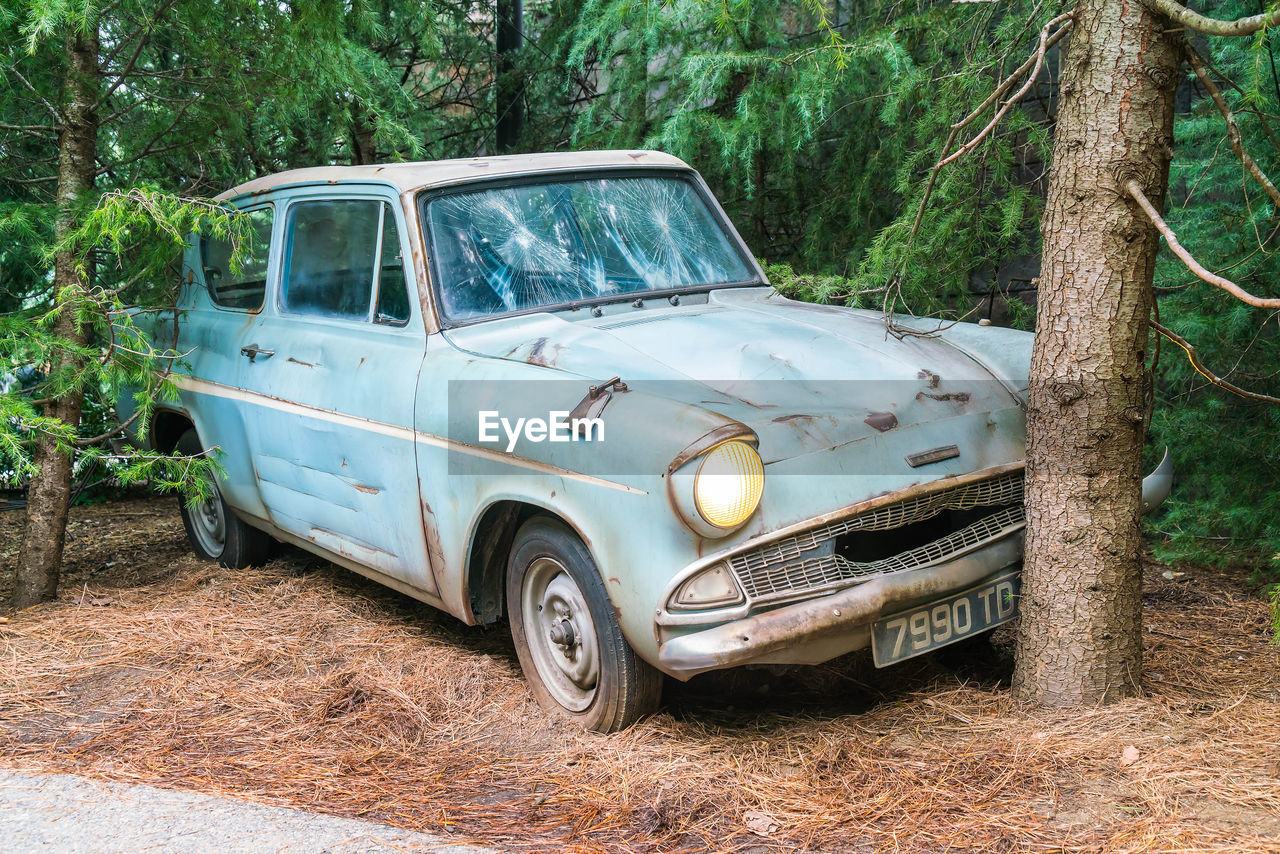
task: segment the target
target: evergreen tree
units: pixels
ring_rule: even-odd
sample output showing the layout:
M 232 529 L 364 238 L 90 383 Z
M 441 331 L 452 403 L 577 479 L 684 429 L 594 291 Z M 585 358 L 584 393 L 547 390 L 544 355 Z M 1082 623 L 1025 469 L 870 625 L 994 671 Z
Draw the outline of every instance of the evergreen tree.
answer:
M 415 146 L 393 109 L 407 112 L 409 100 L 397 92 L 400 73 L 378 49 L 384 30 L 373 7 L 321 0 L 276 4 L 237 0 L 214 4 L 185 0 L 127 0 L 110 3 L 25 0 L 2 11 L 4 88 L 0 100 L 0 143 L 6 155 L 0 178 L 0 232 L 6 239 L 4 284 L 12 313 L 5 317 L 4 360 L 11 375 L 1 403 L 7 427 L 1 447 L 18 476 L 29 478 L 27 516 L 11 605 L 20 608 L 55 596 L 74 468 L 109 461 L 122 481 L 148 477 L 161 486 L 198 491 L 211 461 L 133 454 L 127 460 L 92 448 L 119 433 L 119 424 L 82 424 L 82 411 L 105 412 L 121 388 L 137 388 L 140 425 L 144 428 L 156 395 L 174 393 L 163 380 L 179 355 L 146 335 L 131 305 L 171 305 L 178 281 L 175 271 L 159 275 L 192 230 L 242 232 L 231 213 L 195 197 L 288 161 L 328 162 L 353 115 L 376 124 L 375 137 Z M 419 5 L 415 20 L 430 19 L 431 6 Z M 329 111 L 314 111 L 317 100 L 334 105 Z

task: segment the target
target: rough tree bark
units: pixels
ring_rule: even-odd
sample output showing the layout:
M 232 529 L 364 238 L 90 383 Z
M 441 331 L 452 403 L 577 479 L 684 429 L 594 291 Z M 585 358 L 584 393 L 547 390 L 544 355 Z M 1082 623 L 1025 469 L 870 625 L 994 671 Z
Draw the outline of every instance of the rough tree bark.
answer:
M 1135 179 L 1158 208 L 1164 200 L 1172 151 L 1172 118 L 1180 52 L 1167 24 L 1140 3 L 1123 0 L 1079 0 L 1065 57 L 1047 205 L 1043 221 L 1043 250 L 1028 411 L 1027 492 L 1028 529 L 1014 687 L 1019 696 L 1052 706 L 1107 703 L 1136 692 L 1141 668 L 1141 451 L 1145 436 L 1143 386 L 1157 232 L 1126 193 L 1125 182 Z
M 28 488 L 27 512 L 11 603 L 16 610 L 56 597 L 71 493 L 72 454 L 50 436 L 36 438 L 32 461 L 37 468 Z M 100 93 L 101 78 L 98 63 L 99 40 L 95 24 L 68 36 L 66 42 L 67 74 L 64 84 L 64 109 L 60 131 L 57 199 L 59 211 L 55 224 L 55 237 L 61 238 L 75 228 L 77 205 L 95 183 L 98 118 L 94 105 Z M 54 284 L 59 311 L 52 333 L 74 345 L 84 345 L 87 336 L 77 320 L 78 293 L 87 287 L 79 271 L 79 260 L 74 251 L 63 249 L 54 258 Z M 57 418 L 74 429 L 79 425 L 83 393 L 76 389 L 46 406 L 45 414 Z M 64 352 L 51 367 L 54 371 L 75 369 L 74 355 Z

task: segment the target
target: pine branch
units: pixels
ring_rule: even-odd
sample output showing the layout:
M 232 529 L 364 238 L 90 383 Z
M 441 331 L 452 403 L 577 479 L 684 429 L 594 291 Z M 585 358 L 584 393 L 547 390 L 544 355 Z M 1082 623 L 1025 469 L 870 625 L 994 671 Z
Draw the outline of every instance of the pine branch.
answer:
M 941 148 L 942 155 L 931 169 L 896 272 L 887 288 L 883 307 L 885 322 L 891 333 L 902 335 L 917 333 L 897 327 L 892 318 L 894 303 L 902 297 L 901 288 L 903 266 L 913 246 L 939 174 L 945 166 L 970 152 L 986 138 L 1017 101 L 1034 85 L 1048 50 L 1069 33 L 1072 22 L 1071 13 L 1065 13 L 1048 21 L 1040 30 L 1037 49 L 1027 60 L 1004 79 L 982 103 L 962 119 L 951 126 L 949 133 Z M 996 103 L 1025 75 L 1026 80 L 1015 95 L 1009 98 L 998 108 L 994 117 L 982 131 L 952 154 L 947 155 L 960 132 Z M 1050 34 L 1054 27 L 1059 25 L 1058 29 Z
M 1021 88 L 1002 104 L 986 127 L 970 141 L 938 162 L 939 168 L 965 155 L 984 140 L 1004 116 L 1030 89 L 1035 83 L 1048 50 L 1068 33 L 1071 24 L 1069 12 L 1049 21 L 1040 31 L 1038 50 L 1026 62 L 1007 77 L 987 99 L 953 128 L 958 131 L 968 125 L 998 99 L 1024 74 L 1028 77 Z M 1050 37 L 1049 30 L 1058 23 L 1063 25 Z
M 129 77 L 148 42 L 152 30 L 169 8 L 173 6 L 176 0 L 167 0 L 160 7 L 153 12 L 149 21 L 143 25 L 138 36 L 138 42 L 133 52 L 122 71 L 114 74 L 115 81 L 96 101 L 93 107 L 95 113 Z
M 61 128 L 63 120 L 62 112 L 40 94 L 36 88 L 17 68 L 12 65 L 6 65 L 5 69 L 12 74 L 32 93 L 53 119 L 54 127 Z
M 1194 347 L 1184 338 L 1168 329 L 1155 320 L 1150 320 L 1152 328 L 1184 350 L 1187 354 L 1189 360 L 1193 367 L 1212 384 L 1243 398 L 1274 404 L 1280 404 L 1280 398 L 1264 394 L 1249 391 L 1239 387 L 1218 376 L 1205 366 L 1199 357 Z
M 1244 17 L 1229 21 L 1224 21 L 1204 16 L 1172 0 L 1146 0 L 1148 7 L 1189 29 L 1209 35 L 1226 36 L 1247 36 L 1280 23 L 1280 10 Z
M 1233 151 L 1249 173 L 1263 188 L 1280 210 L 1280 192 L 1273 183 L 1244 148 L 1242 136 L 1238 124 L 1221 91 L 1209 76 L 1203 60 L 1188 42 L 1184 47 L 1188 61 L 1197 77 L 1205 88 L 1224 119 L 1228 130 L 1228 138 Z
M 1255 296 L 1229 280 L 1215 274 L 1203 267 L 1179 242 L 1176 235 L 1145 195 L 1136 181 L 1130 180 L 1125 185 L 1126 191 L 1139 205 L 1150 221 L 1164 237 L 1170 248 L 1179 259 L 1199 278 L 1231 294 L 1241 301 L 1259 308 L 1280 308 L 1280 298 L 1266 298 Z

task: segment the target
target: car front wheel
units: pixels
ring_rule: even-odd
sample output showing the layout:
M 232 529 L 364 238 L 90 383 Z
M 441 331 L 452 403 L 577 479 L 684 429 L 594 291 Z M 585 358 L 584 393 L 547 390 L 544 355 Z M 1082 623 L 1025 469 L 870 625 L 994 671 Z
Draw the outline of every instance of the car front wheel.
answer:
M 189 506 L 185 499 L 181 501 L 181 513 L 185 529 L 194 552 L 203 559 L 218 561 L 222 566 L 237 569 L 264 562 L 269 555 L 272 541 L 268 535 L 242 522 L 223 498 L 215 477 L 210 484 L 211 492 L 209 497 Z M 195 456 L 205 452 L 195 430 L 191 429 L 182 434 L 177 443 L 175 451 L 188 456 Z
M 588 729 L 600 732 L 617 732 L 658 707 L 661 694 L 661 673 L 639 658 L 623 636 L 593 560 L 582 541 L 564 524 L 544 516 L 526 521 L 517 534 L 509 560 L 506 591 L 511 630 L 520 662 L 534 695 L 543 707 L 568 717 Z

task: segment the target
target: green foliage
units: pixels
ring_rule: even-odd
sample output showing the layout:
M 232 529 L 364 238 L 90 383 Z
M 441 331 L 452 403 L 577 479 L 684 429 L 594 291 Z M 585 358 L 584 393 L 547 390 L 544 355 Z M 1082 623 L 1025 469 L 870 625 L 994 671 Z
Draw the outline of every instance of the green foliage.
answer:
M 575 142 L 603 146 L 656 145 L 686 158 L 703 172 L 752 246 L 771 260 L 814 273 L 797 276 L 789 266 L 769 268 L 779 289 L 798 298 L 831 303 L 883 287 L 902 271 L 902 309 L 931 314 L 968 306 L 971 277 L 1018 253 L 1039 254 L 1038 222 L 1051 141 L 1049 78 L 1056 74 L 1057 54 L 1051 52 L 1041 82 L 972 153 L 940 171 L 914 241 L 909 238 L 928 175 L 953 124 L 975 107 L 1033 50 L 1039 27 L 1066 7 L 1062 4 L 836 4 L 825 29 L 806 6 L 770 0 L 717 3 L 587 0 L 572 36 L 569 63 L 607 79 L 604 91 L 577 119 Z M 1172 449 L 1179 480 L 1166 510 L 1151 525 L 1161 557 L 1258 564 L 1280 549 L 1280 478 L 1280 409 L 1234 398 L 1192 371 L 1184 355 L 1166 341 L 1157 367 L 1152 459 L 1164 444 Z M 1276 212 L 1257 187 L 1247 184 L 1225 140 L 1225 127 L 1209 100 L 1199 96 L 1190 112 L 1179 112 L 1168 218 L 1188 246 L 1212 269 L 1224 269 L 1253 291 L 1274 296 L 1280 261 L 1275 249 Z M 1190 277 L 1173 256 L 1162 253 L 1156 276 L 1162 321 L 1194 342 L 1210 365 L 1242 386 L 1280 395 L 1280 327 L 1269 317 Z M 1280 85 L 1273 56 L 1275 35 L 1254 39 L 1212 39 L 1199 47 L 1241 90 L 1229 92 L 1251 151 L 1273 177 L 1280 171 L 1280 139 L 1264 122 L 1280 127 Z M 1223 19 L 1257 12 L 1242 2 L 1220 2 L 1204 10 Z M 1012 323 L 1030 328 L 1031 308 L 1011 300 Z M 961 143 L 991 118 L 990 109 L 956 141 Z
M 173 351 L 173 324 L 157 324 L 155 310 L 173 305 L 178 283 L 176 260 L 192 232 L 226 236 L 235 247 L 233 267 L 250 251 L 248 221 L 192 192 L 210 184 L 221 187 L 244 180 L 252 162 L 269 163 L 322 93 L 378 123 L 379 133 L 416 152 L 419 143 L 395 118 L 411 111 L 399 80 L 368 46 L 383 34 L 384 9 L 360 3 L 301 0 L 287 5 L 238 0 L 217 4 L 180 0 L 127 0 L 110 4 L 26 0 L 7 6 L 0 20 L 0 149 L 6 155 L 0 172 L 0 323 L 0 478 L 15 484 L 33 475 L 32 443 L 40 437 L 74 458 L 76 476 L 109 474 L 121 486 L 145 480 L 162 490 L 181 490 L 191 498 L 207 497 L 217 460 L 108 448 L 103 443 L 130 426 L 145 433 L 157 401 L 177 398 L 168 374 L 184 355 Z M 76 34 L 98 44 L 96 90 L 98 187 L 76 199 L 54 194 L 67 163 L 56 142 L 66 123 L 71 77 L 64 45 Z M 55 416 L 52 402 L 83 401 L 78 427 Z M 71 275 L 53 279 L 54 258 L 72 258 Z M 122 425 L 112 407 L 118 398 L 130 400 L 130 413 Z M 332 130 L 311 124 L 308 130 L 333 140 Z M 257 135 L 267 121 L 273 126 L 266 144 Z
M 121 486 L 147 481 L 162 491 L 180 490 L 194 501 L 209 495 L 209 478 L 219 470 L 213 458 L 106 449 L 98 443 L 121 432 L 112 407 L 121 396 L 131 398 L 135 413 L 125 422 L 144 434 L 157 402 L 176 399 L 176 390 L 169 378 L 173 366 L 183 364 L 164 328 L 152 322 L 153 312 L 134 308 L 139 299 L 153 305 L 173 305 L 179 283 L 173 261 L 191 233 L 210 233 L 226 239 L 233 245 L 232 266 L 242 263 L 252 248 L 253 231 L 246 216 L 206 200 L 175 197 L 152 190 L 138 189 L 125 193 L 106 193 L 80 218 L 78 226 L 46 249 L 47 256 L 69 249 L 84 262 L 83 276 L 89 279 L 88 261 L 103 249 L 108 253 L 110 278 L 101 277 L 88 289 L 66 288 L 53 303 L 33 302 L 0 317 L 0 364 L 10 376 L 0 398 L 0 478 L 14 486 L 34 474 L 29 441 L 38 434 L 54 438 L 58 447 L 75 457 L 74 469 L 85 479 L 94 472 L 108 475 Z M 57 399 L 74 392 L 85 395 L 78 430 L 58 418 L 42 414 L 41 400 Z M 53 321 L 62 312 L 74 312 L 79 326 L 89 331 L 90 346 L 76 344 L 51 332 Z M 58 353 L 75 356 L 67 361 L 54 358 Z
M 34 401 L 78 389 L 86 398 L 81 430 L 59 434 L 66 448 L 112 428 L 110 402 L 119 388 L 134 388 L 144 424 L 154 400 L 173 393 L 162 378 L 176 356 L 139 307 L 171 305 L 175 274 L 169 265 L 190 231 L 234 234 L 235 220 L 201 199 L 256 175 L 321 163 L 465 156 L 493 153 L 496 68 L 492 4 L 462 0 L 294 0 L 290 2 L 167 0 L 19 0 L 0 6 L 0 381 L 0 467 L 21 478 L 31 435 L 63 429 Z M 1038 222 L 1050 153 L 1057 52 L 1051 53 L 1036 87 L 974 151 L 939 172 L 916 235 L 909 239 L 929 173 L 951 128 L 1032 52 L 1039 27 L 1068 6 L 1055 0 L 990 3 L 774 0 L 547 0 L 526 6 L 526 45 L 513 59 L 524 84 L 525 150 L 653 146 L 683 157 L 702 172 L 782 293 L 796 298 L 879 309 L 900 273 L 900 310 L 956 313 L 972 303 L 971 283 L 1016 254 L 1038 254 Z M 1152 524 L 1161 557 L 1263 563 L 1280 551 L 1280 410 L 1239 400 L 1208 384 L 1170 342 L 1162 342 L 1151 444 L 1171 447 L 1179 473 L 1172 499 Z M 1241 174 L 1213 105 L 1193 91 L 1176 120 L 1176 150 L 1166 216 L 1196 257 L 1256 292 L 1273 295 L 1280 276 L 1276 210 Z M 1280 329 L 1276 320 L 1194 280 L 1164 252 L 1156 271 L 1161 321 L 1194 342 L 1206 362 L 1241 386 L 1280 395 Z M 67 78 L 64 37 L 95 24 L 101 36 L 101 125 L 96 192 L 74 204 L 56 199 L 58 124 Z M 1239 89 L 1225 88 L 1252 154 L 1274 178 L 1280 169 L 1280 90 L 1273 33 L 1250 39 L 1207 39 L 1196 45 Z M 166 485 L 183 482 L 181 466 L 140 458 L 134 463 L 86 445 L 76 470 L 149 472 Z M 58 246 L 75 251 L 89 283 L 82 293 L 55 293 L 49 258 Z M 58 340 L 53 324 L 61 311 L 72 312 L 90 335 L 84 346 Z M 1223 18 L 1259 11 L 1241 0 L 1217 0 L 1202 11 Z M 57 244 L 53 228 L 59 213 L 79 215 L 79 227 Z M 1031 309 L 1013 299 L 1011 322 L 1029 328 Z M 991 118 L 990 108 L 955 141 L 964 142 Z M 58 352 L 74 354 L 73 367 L 50 368 Z
M 859 290 L 856 281 L 847 277 L 821 274 L 798 274 L 787 264 L 770 264 L 762 259 L 761 263 L 771 283 L 780 293 L 788 298 L 810 302 L 841 305 L 853 308 L 876 307 L 884 292 L 882 287 L 868 291 Z
M 1156 554 L 1166 560 L 1186 558 L 1218 564 L 1249 561 L 1263 573 L 1280 574 L 1280 564 L 1269 558 L 1280 551 L 1280 463 L 1280 407 L 1242 399 L 1212 385 L 1195 371 L 1182 350 L 1165 340 L 1160 345 L 1152 444 L 1171 448 L 1177 471 L 1176 485 L 1166 509 L 1150 525 L 1158 536 Z M 1269 296 L 1280 294 L 1280 253 L 1276 252 L 1277 211 L 1255 182 L 1247 179 L 1225 140 L 1225 124 L 1210 100 L 1201 97 L 1175 122 L 1175 152 L 1165 216 L 1183 244 L 1209 269 L 1216 270 L 1252 292 Z M 1237 386 L 1280 396 L 1280 331 L 1275 314 L 1255 309 L 1196 279 L 1170 252 L 1160 253 L 1155 281 L 1162 323 L 1191 341 L 1205 363 Z M 1238 119 L 1246 148 L 1273 178 L 1280 170 L 1280 144 L 1272 132 L 1280 118 L 1280 82 L 1270 55 L 1280 47 L 1280 35 L 1268 33 L 1256 39 L 1213 38 L 1196 46 L 1218 72 L 1239 85 L 1239 90 L 1221 86 Z M 1228 1 L 1205 11 L 1223 18 L 1257 13 L 1252 5 Z
M 1274 584 L 1269 587 L 1266 594 L 1271 606 L 1272 624 L 1272 643 L 1280 647 L 1280 584 Z M 1274 562 L 1280 562 L 1280 555 L 1277 555 L 1272 557 Z
M 1033 249 L 1040 202 L 1018 170 L 1019 162 L 1048 158 L 1049 132 L 1023 110 L 1016 107 L 986 143 L 941 173 L 922 226 L 908 256 L 906 240 L 928 169 L 942 153 L 938 150 L 951 125 L 984 99 L 999 80 L 1032 50 L 1039 25 L 1055 13 L 1056 4 L 947 4 L 839 3 L 819 16 L 810 5 L 778 0 L 742 0 L 713 4 L 688 0 L 661 4 L 614 0 L 587 0 L 571 35 L 570 64 L 604 78 L 604 91 L 578 116 L 574 140 L 580 145 L 615 147 L 647 145 L 671 151 L 700 168 L 751 245 L 771 260 L 851 276 L 860 291 L 882 287 L 901 269 L 906 300 L 917 311 L 944 309 L 967 290 L 971 273 L 996 267 L 1008 255 Z

